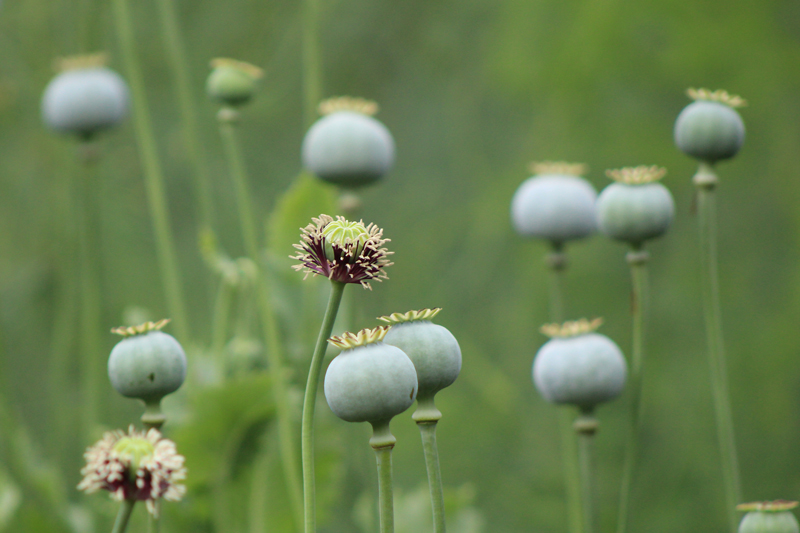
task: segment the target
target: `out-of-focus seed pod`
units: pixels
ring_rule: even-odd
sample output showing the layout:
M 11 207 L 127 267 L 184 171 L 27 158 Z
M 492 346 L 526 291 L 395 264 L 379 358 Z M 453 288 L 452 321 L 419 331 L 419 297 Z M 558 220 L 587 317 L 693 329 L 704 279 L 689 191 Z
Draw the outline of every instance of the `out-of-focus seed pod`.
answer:
M 388 129 L 379 121 L 372 116 L 377 110 L 377 104 L 364 100 L 344 97 L 325 101 L 320 106 L 320 110 L 324 116 L 312 125 L 306 134 L 302 147 L 302 158 L 304 167 L 322 180 L 346 188 L 357 188 L 371 184 L 381 179 L 392 167 L 395 155 L 394 141 Z
M 745 138 L 745 128 L 741 117 L 735 108 L 747 105 L 741 97 L 729 95 L 725 90 L 712 92 L 705 89 L 691 89 L 687 92 L 696 101 L 683 109 L 677 118 L 674 129 L 675 143 L 681 151 L 701 161 L 712 164 L 718 161 L 731 158 L 736 155 L 742 146 Z
M 218 58 L 211 61 L 212 71 L 207 80 L 206 87 L 208 95 L 213 99 L 230 106 L 239 106 L 249 101 L 256 92 L 258 80 L 263 76 L 263 72 L 260 68 L 244 62 L 226 58 Z
M 60 61 L 61 72 L 49 82 L 44 92 L 41 105 L 41 110 L 44 123 L 54 131 L 86 137 L 119 124 L 127 115 L 129 106 L 129 91 L 127 85 L 121 76 L 105 66 L 105 54 L 67 58 Z
M 553 338 L 540 348 L 535 357 L 533 365 L 533 381 L 541 395 L 549 402 L 559 404 L 572 404 L 584 410 L 590 410 L 598 404 L 614 399 L 622 392 L 627 376 L 627 365 L 620 349 L 611 339 L 594 331 L 600 324 L 599 319 L 592 322 L 583 320 L 575 322 L 567 322 L 562 325 L 551 324 L 541 329 Z
M 586 172 L 585 165 L 547 162 L 534 164 L 532 168 L 534 175 L 522 183 L 514 194 L 511 205 L 511 220 L 516 231 L 522 236 L 544 239 L 556 245 L 560 245 L 568 241 L 584 238 L 596 231 L 595 203 L 597 196 L 595 188 L 579 175 Z
M 627 242 L 634 246 L 639 246 L 646 241 L 663 235 L 671 225 L 675 210 L 674 201 L 669 190 L 658 181 L 667 172 L 661 167 L 636 167 L 607 171 L 607 175 L 616 181 L 604 189 L 597 199 L 597 208 L 598 224 L 601 232 L 613 239 Z
M 748 503 L 737 506 L 738 510 L 748 511 L 740 523 L 737 533 L 800 533 L 800 526 L 794 515 L 790 510 L 798 505 L 798 502 L 779 500 L 777 501 Z

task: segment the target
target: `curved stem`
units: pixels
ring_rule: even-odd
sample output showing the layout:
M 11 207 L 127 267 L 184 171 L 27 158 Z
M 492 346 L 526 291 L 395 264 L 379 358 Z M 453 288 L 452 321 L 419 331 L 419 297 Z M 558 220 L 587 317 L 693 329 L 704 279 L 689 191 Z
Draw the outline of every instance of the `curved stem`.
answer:
M 443 489 L 436 437 L 436 427 L 441 414 L 434 404 L 434 397 L 418 399 L 418 408 L 413 417 L 419 428 L 421 435 L 431 498 L 433 515 L 434 533 L 444 533 L 446 529 Z
M 163 38 L 165 42 L 167 54 L 171 66 L 182 124 L 183 135 L 188 157 L 193 167 L 198 213 L 202 231 L 210 231 L 213 226 L 213 206 L 207 160 L 202 149 L 198 134 L 198 123 L 194 97 L 189 79 L 188 64 L 178 21 L 174 0 L 157 0 Z
M 593 480 L 593 438 L 597 428 L 597 421 L 593 416 L 590 411 L 583 410 L 581 414 L 576 420 L 574 426 L 578 436 L 579 461 L 580 467 L 583 516 L 583 525 L 585 533 L 593 533 L 594 529 Z
M 327 340 L 331 334 L 335 320 L 346 284 L 331 280 L 331 291 L 327 307 L 316 343 L 310 366 L 303 404 L 301 445 L 302 450 L 304 498 L 304 517 L 305 533 L 316 532 L 314 450 L 314 417 L 317 391 L 325 352 L 327 347 Z
M 583 525 L 581 495 L 581 482 L 576 439 L 572 426 L 572 410 L 562 406 L 558 411 L 558 421 L 560 438 L 562 445 L 562 459 L 568 518 L 568 525 L 570 533 L 583 533 Z M 550 322 L 561 323 L 565 320 L 562 284 L 563 286 L 563 276 L 568 264 L 567 257 L 562 243 L 552 243 L 553 249 L 546 257 L 546 263 L 550 272 L 549 296 Z
M 211 350 L 215 357 L 222 357 L 223 352 L 228 333 L 228 326 L 232 301 L 233 289 L 223 275 L 223 279 L 221 279 L 216 299 L 215 300 L 212 322 L 212 329 Z
M 159 265 L 167 301 L 167 305 L 178 338 L 185 342 L 189 340 L 189 325 L 181 286 L 175 247 L 170 225 L 164 188 L 163 174 L 156 146 L 152 128 L 141 69 L 135 49 L 134 37 L 127 0 L 113 0 L 114 19 L 119 42 L 126 68 L 133 101 L 133 119 L 139 154 L 144 168 L 145 184 L 151 217 L 155 232 Z
M 709 363 L 719 447 L 722 461 L 722 471 L 726 502 L 726 507 L 731 531 L 736 531 L 738 526 L 737 521 L 736 506 L 741 500 L 741 493 L 739 471 L 729 394 L 721 319 L 720 295 L 717 258 L 717 242 L 715 190 L 717 179 L 711 166 L 702 162 L 693 180 L 697 189 L 701 264 L 703 272 L 702 280 L 703 306 L 709 352 Z
M 369 441 L 375 451 L 377 464 L 379 484 L 379 497 L 380 533 L 394 533 L 393 496 L 392 471 L 392 458 L 391 453 L 396 441 L 389 428 L 390 419 L 373 423 L 373 436 Z
M 649 256 L 639 246 L 627 254 L 627 259 L 631 269 L 632 283 L 632 298 L 631 302 L 632 320 L 632 348 L 631 369 L 628 381 L 628 389 L 630 393 L 630 412 L 619 504 L 617 533 L 625 533 L 629 516 L 629 504 L 632 479 L 638 452 L 639 434 L 642 411 L 642 403 L 641 399 L 644 333 L 644 318 L 647 300 L 646 264 Z
M 135 499 L 126 499 L 121 502 L 121 504 L 111 533 L 123 533 L 126 529 L 136 501 Z
M 300 478 L 298 474 L 292 423 L 284 365 L 283 347 L 280 342 L 278 325 L 271 303 L 270 291 L 260 258 L 255 218 L 252 211 L 247 173 L 242 153 L 236 136 L 235 125 L 236 113 L 234 109 L 222 108 L 219 123 L 224 146 L 236 192 L 241 229 L 247 253 L 257 269 L 256 290 L 263 332 L 267 349 L 267 355 L 273 378 L 273 396 L 275 400 L 282 465 L 296 525 L 299 530 L 303 515 Z

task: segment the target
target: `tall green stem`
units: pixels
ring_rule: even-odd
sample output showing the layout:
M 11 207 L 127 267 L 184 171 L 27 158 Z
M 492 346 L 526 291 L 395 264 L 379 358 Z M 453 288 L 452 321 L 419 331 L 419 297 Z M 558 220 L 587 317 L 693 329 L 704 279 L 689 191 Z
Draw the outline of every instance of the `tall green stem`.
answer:
M 392 471 L 392 450 L 396 441 L 389 428 L 390 419 L 372 423 L 373 429 L 373 436 L 369 441 L 375 452 L 376 456 L 379 484 L 379 499 L 380 533 L 394 533 L 393 494 Z
M 711 381 L 719 446 L 722 462 L 722 472 L 725 491 L 726 507 L 731 531 L 736 532 L 737 526 L 736 506 L 741 500 L 741 492 L 739 471 L 729 394 L 722 328 L 717 255 L 716 202 L 715 191 L 718 180 L 710 164 L 701 163 L 697 173 L 693 179 L 697 191 L 701 264 L 703 272 L 702 281 L 703 305 L 707 337 Z
M 80 295 L 80 341 L 81 363 L 80 370 L 82 398 L 82 427 L 85 435 L 91 434 L 94 426 L 99 420 L 99 414 L 102 368 L 101 340 L 97 337 L 101 330 L 101 296 L 99 267 L 101 263 L 96 231 L 98 224 L 95 214 L 95 168 L 96 160 L 95 147 L 85 140 L 79 148 L 80 157 L 84 172 L 79 176 L 75 198 L 78 221 L 78 232 Z
M 581 415 L 575 420 L 574 427 L 578 435 L 578 443 L 581 485 L 584 532 L 593 533 L 594 529 L 593 480 L 594 473 L 593 468 L 593 439 L 597 429 L 598 423 L 592 414 L 591 410 L 582 410 Z
M 302 50 L 303 74 L 304 126 L 308 127 L 314 122 L 317 116 L 317 106 L 321 99 L 322 92 L 320 51 L 319 42 L 319 0 L 303 0 L 303 46 Z
M 562 445 L 562 459 L 568 518 L 568 525 L 570 533 L 583 533 L 583 526 L 581 495 L 581 482 L 576 439 L 572 426 L 572 409 L 565 407 L 559 407 L 558 412 L 559 431 Z M 568 265 L 567 257 L 562 243 L 553 243 L 553 249 L 546 257 L 546 263 L 550 272 L 550 287 L 549 291 L 550 321 L 556 323 L 561 323 L 565 319 L 563 295 L 563 274 Z
M 124 499 L 121 503 L 115 522 L 113 526 L 112 533 L 124 533 L 126 529 L 136 501 L 135 499 Z
M 641 399 L 644 334 L 644 318 L 647 301 L 647 294 L 646 265 L 650 255 L 639 247 L 635 247 L 626 257 L 631 269 L 632 283 L 632 361 L 630 374 L 628 380 L 628 389 L 630 393 L 630 411 L 620 496 L 617 533 L 625 533 L 629 516 L 629 505 L 631 485 L 638 452 L 639 432 L 642 410 L 642 403 Z
M 418 425 L 421 435 L 431 498 L 433 515 L 434 533 L 444 533 L 446 529 L 443 489 L 436 437 L 436 427 L 441 415 L 440 411 L 435 407 L 433 396 L 425 398 L 417 398 L 418 407 L 412 417 Z
M 247 254 L 257 269 L 256 289 L 263 333 L 267 348 L 268 361 L 273 377 L 272 390 L 276 408 L 281 457 L 288 492 L 298 530 L 303 516 L 302 493 L 296 458 L 292 424 L 292 416 L 289 403 L 284 362 L 283 348 L 279 338 L 279 328 L 271 303 L 271 296 L 262 265 L 259 249 L 255 218 L 252 211 L 248 177 L 242 153 L 236 136 L 235 125 L 237 113 L 234 109 L 224 108 L 219 113 L 219 124 L 224 146 L 236 192 L 241 229 Z
M 178 267 L 176 250 L 170 225 L 164 188 L 163 174 L 153 132 L 141 69 L 135 49 L 135 42 L 127 0 L 113 0 L 115 26 L 127 73 L 133 101 L 133 119 L 139 153 L 144 169 L 146 190 L 151 217 L 155 232 L 159 264 L 168 307 L 178 338 L 186 342 L 189 338 L 189 326 Z
M 302 419 L 302 453 L 304 496 L 304 517 L 305 533 L 312 533 L 316 531 L 316 514 L 315 510 L 316 500 L 315 490 L 314 447 L 314 419 L 317 391 L 328 338 L 330 337 L 346 284 L 332 280 L 329 300 L 312 357 L 304 397 Z
M 224 275 L 220 281 L 217 296 L 215 300 L 212 323 L 212 331 L 211 350 L 215 357 L 221 358 L 227 338 L 230 313 L 232 302 L 233 288 Z
M 187 58 L 173 0 L 157 0 L 162 33 L 174 81 L 182 123 L 182 130 L 188 158 L 193 168 L 193 172 L 199 219 L 202 231 L 210 231 L 213 227 L 213 206 L 207 160 L 202 149 L 198 134 L 199 129 L 195 101 L 191 87 Z

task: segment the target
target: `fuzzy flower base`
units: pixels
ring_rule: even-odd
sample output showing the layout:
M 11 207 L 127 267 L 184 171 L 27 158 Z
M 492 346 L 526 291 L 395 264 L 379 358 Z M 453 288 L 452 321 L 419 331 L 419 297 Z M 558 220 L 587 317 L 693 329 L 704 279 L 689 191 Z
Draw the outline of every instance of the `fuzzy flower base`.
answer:
M 157 517 L 158 509 L 156 502 L 160 498 L 171 501 L 179 501 L 186 492 L 185 486 L 179 483 L 186 478 L 186 470 L 183 465 L 184 457 L 178 454 L 173 441 L 161 438 L 160 432 L 153 428 L 146 432 L 137 431 L 131 424 L 126 435 L 121 429 L 105 433 L 102 439 L 83 453 L 87 464 L 81 471 L 83 478 L 77 488 L 91 494 L 102 489 L 110 491 L 112 498 L 118 501 L 129 500 L 145 501 L 149 512 Z

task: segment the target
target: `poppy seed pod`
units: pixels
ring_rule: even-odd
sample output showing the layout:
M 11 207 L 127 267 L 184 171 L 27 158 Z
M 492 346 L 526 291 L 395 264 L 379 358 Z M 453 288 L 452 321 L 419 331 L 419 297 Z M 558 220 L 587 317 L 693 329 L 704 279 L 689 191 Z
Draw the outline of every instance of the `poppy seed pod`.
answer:
M 429 321 L 442 309 L 436 308 L 409 312 L 404 314 L 396 313 L 379 319 L 392 325 L 384 339 L 385 343 L 398 347 L 410 358 L 416 370 L 419 389 L 417 395 L 419 400 L 431 398 L 440 390 L 449 386 L 456 380 L 461 369 L 462 359 L 459 343 L 448 329 Z
M 709 164 L 735 156 L 743 145 L 745 134 L 744 123 L 735 108 L 747 105 L 741 97 L 729 95 L 725 90 L 712 92 L 705 89 L 689 89 L 688 94 L 696 101 L 683 109 L 677 118 L 674 129 L 674 137 L 677 147 L 686 154 Z
M 780 500 L 771 502 L 757 502 L 738 505 L 737 510 L 748 511 L 740 523 L 737 533 L 800 533 L 800 526 L 794 515 L 790 510 L 798 505 L 798 502 Z
M 371 116 L 377 111 L 377 106 L 374 102 L 344 97 L 325 101 L 320 106 L 320 111 L 324 116 L 312 125 L 306 134 L 302 146 L 302 159 L 304 167 L 322 180 L 346 188 L 355 188 L 371 184 L 382 178 L 392 167 L 395 155 L 394 141 L 388 130 L 382 123 Z
M 108 373 L 112 386 L 123 396 L 140 399 L 149 404 L 158 402 L 165 396 L 177 390 L 185 380 L 187 371 L 187 360 L 183 349 L 176 339 L 170 335 L 158 330 L 169 321 L 163 320 L 156 323 L 149 322 L 140 326 L 117 328 L 111 331 L 126 337 L 114 346 L 108 360 Z
M 250 101 L 256 90 L 257 82 L 263 75 L 263 71 L 259 68 L 248 63 L 226 58 L 218 58 L 211 61 L 212 71 L 207 80 L 206 87 L 208 95 L 213 99 L 230 106 L 238 106 Z
M 613 239 L 627 242 L 637 247 L 646 241 L 663 235 L 670 226 L 674 216 L 675 207 L 671 192 L 658 181 L 667 172 L 661 167 L 636 167 L 607 171 L 607 175 L 616 181 L 601 192 L 597 200 L 597 210 L 598 224 L 601 232 Z
M 541 331 L 553 338 L 540 348 L 535 357 L 533 365 L 533 380 L 536 387 L 545 400 L 552 403 L 574 405 L 584 410 L 590 410 L 600 403 L 614 399 L 622 392 L 627 376 L 627 368 L 625 360 L 619 347 L 607 337 L 594 331 L 601 324 L 598 319 L 591 322 L 584 320 L 544 326 Z
M 585 172 L 585 166 L 579 164 L 547 163 L 533 164 L 534 176 L 523 182 L 515 192 L 511 205 L 511 220 L 516 231 L 522 236 L 540 238 L 559 245 L 567 241 L 584 238 L 595 232 L 596 227 L 595 203 L 597 195 L 595 189 L 579 175 Z
M 401 349 L 381 342 L 389 326 L 384 326 L 370 330 L 363 330 L 356 334 L 347 332 L 343 336 L 330 338 L 328 342 L 344 350 L 333 359 L 327 370 L 324 382 L 324 392 L 331 410 L 341 419 L 351 422 L 369 422 L 373 424 L 388 420 L 404 411 L 413 404 L 417 394 L 417 376 L 412 362 Z
M 127 114 L 129 105 L 129 92 L 125 81 L 115 72 L 104 66 L 106 56 L 97 55 L 68 58 L 61 61 L 62 72 L 50 81 L 44 92 L 41 105 L 41 110 L 44 123 L 53 130 L 61 133 L 74 134 L 86 137 L 100 131 L 114 126 L 121 122 Z

